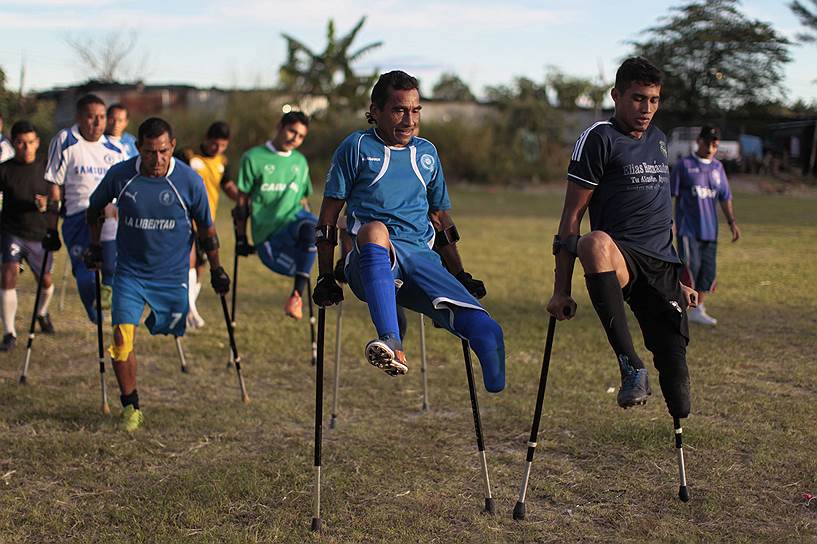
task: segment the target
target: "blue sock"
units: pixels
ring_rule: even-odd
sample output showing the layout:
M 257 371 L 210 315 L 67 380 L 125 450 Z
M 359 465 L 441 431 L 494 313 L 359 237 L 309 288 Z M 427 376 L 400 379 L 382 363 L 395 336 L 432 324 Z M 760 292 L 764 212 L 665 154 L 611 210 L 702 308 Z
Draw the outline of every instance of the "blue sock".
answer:
M 401 343 L 397 316 L 396 295 L 394 281 L 391 269 L 388 249 L 373 243 L 367 243 L 360 250 L 359 267 L 361 280 L 372 320 L 375 326 L 380 339 L 392 338 Z
M 505 357 L 503 333 L 501 327 L 484 311 L 467 308 L 455 308 L 454 313 L 454 329 L 468 340 L 471 347 L 477 355 L 482 369 L 483 379 L 486 390 L 494 393 L 502 391 L 505 386 Z

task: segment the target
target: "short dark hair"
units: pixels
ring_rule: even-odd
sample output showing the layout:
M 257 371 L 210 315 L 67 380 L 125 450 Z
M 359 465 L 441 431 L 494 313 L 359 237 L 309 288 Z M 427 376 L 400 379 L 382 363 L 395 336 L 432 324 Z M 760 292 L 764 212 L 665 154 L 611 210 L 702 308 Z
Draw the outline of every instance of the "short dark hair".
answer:
M 304 113 L 300 111 L 291 111 L 282 115 L 280 122 L 280 126 L 285 127 L 296 123 L 300 123 L 309 128 L 309 117 Z
M 79 99 L 76 104 L 76 112 L 79 113 L 85 109 L 88 106 L 92 104 L 97 104 L 101 105 L 105 108 L 105 102 L 101 98 L 96 95 L 92 94 L 86 94 Z
M 121 110 L 125 112 L 127 116 L 128 114 L 129 116 L 129 112 L 127 107 L 120 103 L 115 103 L 108 107 L 107 112 L 107 116 L 111 116 L 113 112 L 117 110 Z
M 211 124 L 208 129 L 206 133 L 206 139 L 222 139 L 229 140 L 230 136 L 230 130 L 229 126 L 226 122 L 222 121 L 218 121 Z
M 620 92 L 624 92 L 634 83 L 640 83 L 648 85 L 662 86 L 663 73 L 656 67 L 646 59 L 642 57 L 632 57 L 625 60 L 618 69 L 616 73 L 615 84 L 615 88 Z
M 419 83 L 416 78 L 400 70 L 395 70 L 380 75 L 372 90 L 371 97 L 372 104 L 382 109 L 385 105 L 390 95 L 392 90 L 410 90 L 417 89 L 419 92 Z
M 11 129 L 11 138 L 12 140 L 19 135 L 34 132 L 36 133 L 36 129 L 34 125 L 30 122 L 26 120 L 21 120 L 14 123 Z
M 138 133 L 138 141 L 141 145 L 146 138 L 152 139 L 157 138 L 166 133 L 168 134 L 169 139 L 173 140 L 173 131 L 171 125 L 166 121 L 157 117 L 152 117 L 147 119 L 139 126 Z

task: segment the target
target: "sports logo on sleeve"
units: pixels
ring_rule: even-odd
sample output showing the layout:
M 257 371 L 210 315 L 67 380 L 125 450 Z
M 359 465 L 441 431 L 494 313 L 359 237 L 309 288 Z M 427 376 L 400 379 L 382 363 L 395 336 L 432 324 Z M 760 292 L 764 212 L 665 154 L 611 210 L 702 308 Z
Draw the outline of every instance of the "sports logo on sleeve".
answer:
M 433 156 L 429 154 L 423 154 L 420 158 L 420 163 L 423 168 L 430 171 L 433 171 L 435 164 L 435 160 Z

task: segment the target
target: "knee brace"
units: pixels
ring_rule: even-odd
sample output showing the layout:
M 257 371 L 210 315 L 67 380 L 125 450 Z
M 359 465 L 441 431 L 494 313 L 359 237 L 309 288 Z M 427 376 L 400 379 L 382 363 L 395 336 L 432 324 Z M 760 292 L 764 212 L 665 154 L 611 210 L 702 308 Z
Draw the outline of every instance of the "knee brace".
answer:
M 467 339 L 479 359 L 482 370 L 483 380 L 486 390 L 494 393 L 502 391 L 505 386 L 505 357 L 503 332 L 499 324 L 484 311 L 467 308 L 457 308 L 454 312 L 454 330 Z
M 135 324 L 120 324 L 114 326 L 114 343 L 109 347 L 108 352 L 115 362 L 125 362 L 133 350 L 135 329 Z M 121 344 L 117 344 L 117 335 L 121 340 Z

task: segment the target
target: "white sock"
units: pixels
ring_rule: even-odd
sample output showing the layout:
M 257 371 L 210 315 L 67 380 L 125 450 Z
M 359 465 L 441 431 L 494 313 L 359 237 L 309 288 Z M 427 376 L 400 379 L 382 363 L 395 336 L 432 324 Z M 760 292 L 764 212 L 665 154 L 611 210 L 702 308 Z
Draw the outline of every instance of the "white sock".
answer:
M 13 334 L 16 338 L 15 321 L 17 306 L 17 296 L 16 289 L 0 289 L 0 297 L 2 305 L 2 314 L 4 325 L 4 334 Z
M 196 269 L 190 268 L 188 276 L 188 286 L 189 284 L 188 293 L 189 305 L 188 316 L 190 319 L 188 323 L 192 324 L 198 321 L 203 321 L 196 307 L 196 300 L 201 289 L 201 285 L 197 280 L 197 276 Z
M 38 314 L 40 316 L 45 316 L 48 312 L 48 307 L 50 303 L 54 293 L 55 289 L 53 283 L 50 287 L 41 291 L 40 304 L 39 303 Z

